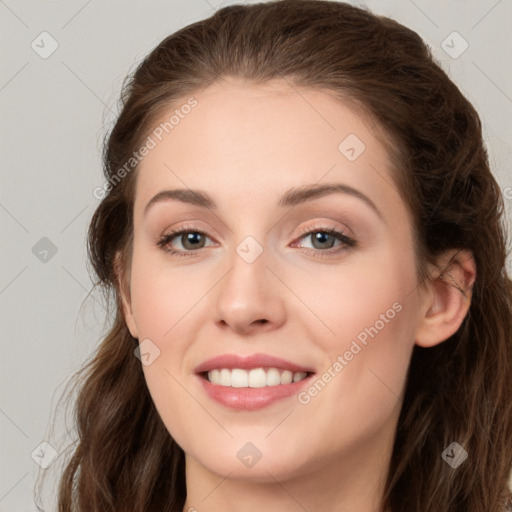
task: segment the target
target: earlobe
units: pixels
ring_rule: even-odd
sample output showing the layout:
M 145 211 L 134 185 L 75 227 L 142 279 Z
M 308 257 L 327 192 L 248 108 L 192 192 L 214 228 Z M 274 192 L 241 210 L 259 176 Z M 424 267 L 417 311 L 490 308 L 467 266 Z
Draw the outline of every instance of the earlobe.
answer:
M 422 309 L 422 314 L 419 322 L 415 340 L 417 345 L 424 347 L 432 347 L 446 340 L 458 330 L 467 314 L 471 303 L 472 288 L 476 278 L 476 265 L 471 252 L 464 250 L 454 250 L 446 254 L 440 259 L 437 272 L 429 285 L 429 292 L 425 296 Z
M 122 262 L 122 257 L 119 251 L 116 255 L 114 262 L 114 269 L 117 281 L 117 289 L 120 296 L 123 315 L 128 328 L 133 338 L 138 338 L 138 331 L 132 310 L 130 292 L 130 284 L 126 274 L 126 271 Z

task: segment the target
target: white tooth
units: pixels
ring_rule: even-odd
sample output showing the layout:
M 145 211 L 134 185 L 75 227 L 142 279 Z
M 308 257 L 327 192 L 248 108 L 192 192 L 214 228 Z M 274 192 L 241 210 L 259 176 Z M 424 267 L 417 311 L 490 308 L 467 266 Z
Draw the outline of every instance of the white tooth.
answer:
M 220 380 L 220 372 L 218 369 L 214 369 L 208 372 L 208 379 L 211 383 L 218 384 Z
M 260 367 L 252 369 L 248 371 L 241 369 L 213 369 L 208 372 L 208 379 L 212 384 L 228 387 L 245 388 L 243 387 L 260 388 L 268 386 L 275 386 L 281 384 L 289 384 L 293 382 L 299 382 L 308 376 L 306 372 L 293 372 L 286 370 L 281 372 L 276 368 L 265 369 Z
M 249 371 L 248 376 L 248 386 L 252 388 L 261 388 L 266 386 L 266 376 L 264 368 L 257 368 Z
M 302 380 L 307 376 L 307 373 L 305 372 L 295 372 L 293 375 L 293 381 L 294 383 Z
M 278 385 L 281 383 L 279 370 L 275 368 L 271 368 L 267 371 L 266 378 L 266 385 L 269 386 L 273 386 Z
M 231 386 L 239 388 L 244 387 L 248 387 L 248 372 L 242 369 L 233 369 L 231 372 Z
M 231 387 L 232 383 L 231 378 L 231 371 L 228 369 L 221 369 L 220 372 L 219 384 L 223 386 Z
M 293 376 L 292 372 L 286 370 L 281 373 L 280 380 L 281 384 L 289 384 L 292 382 Z

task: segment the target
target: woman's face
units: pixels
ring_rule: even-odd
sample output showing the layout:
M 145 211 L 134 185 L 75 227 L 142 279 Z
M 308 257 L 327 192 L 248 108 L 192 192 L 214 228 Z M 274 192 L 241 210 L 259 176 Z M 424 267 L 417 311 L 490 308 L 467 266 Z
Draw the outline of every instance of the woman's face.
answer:
M 160 119 L 165 124 L 177 108 L 180 114 L 164 129 L 156 123 L 147 154 L 139 164 L 134 209 L 134 243 L 125 313 L 130 332 L 140 340 L 145 379 L 157 409 L 170 434 L 187 454 L 187 463 L 219 475 L 263 481 L 283 480 L 319 469 L 363 461 L 387 460 L 400 409 L 406 374 L 423 305 L 417 283 L 411 218 L 395 186 L 390 161 L 369 120 L 319 90 L 291 88 L 284 81 L 258 86 L 231 79 L 221 81 L 194 95 L 195 107 L 180 109 L 187 97 Z

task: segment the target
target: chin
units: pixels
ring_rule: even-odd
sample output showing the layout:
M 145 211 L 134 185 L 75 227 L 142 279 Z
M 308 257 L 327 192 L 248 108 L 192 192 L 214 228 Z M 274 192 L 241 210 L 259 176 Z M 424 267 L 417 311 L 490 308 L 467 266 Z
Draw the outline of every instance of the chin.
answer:
M 283 452 L 282 447 L 276 446 L 267 441 L 243 442 L 236 440 L 232 440 L 225 444 L 225 449 L 212 451 L 212 447 L 190 451 L 185 450 L 189 457 L 193 460 L 192 464 L 198 464 L 208 471 L 223 477 L 229 476 L 229 480 L 235 480 L 268 483 L 275 483 L 275 480 L 284 481 L 308 472 L 311 468 L 313 461 L 308 461 L 303 449 L 301 454 L 297 454 L 296 446 L 290 445 L 290 453 Z M 260 439 L 259 435 L 256 439 Z

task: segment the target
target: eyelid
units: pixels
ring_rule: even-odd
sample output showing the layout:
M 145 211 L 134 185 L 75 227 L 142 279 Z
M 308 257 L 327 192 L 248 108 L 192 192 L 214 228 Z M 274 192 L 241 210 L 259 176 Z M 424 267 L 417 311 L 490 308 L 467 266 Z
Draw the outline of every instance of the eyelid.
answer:
M 347 238 L 354 238 L 349 234 L 349 230 L 345 228 L 332 225 L 329 221 L 317 222 L 316 224 L 301 228 L 296 236 L 300 238 L 305 235 L 310 234 L 314 232 L 334 232 L 342 234 Z
M 211 239 L 216 239 L 212 235 L 208 234 L 209 228 L 204 229 L 193 223 L 190 223 L 190 221 L 185 221 L 185 223 L 176 225 L 177 227 L 172 226 L 164 230 L 162 234 L 158 238 L 160 239 L 166 236 L 180 234 L 184 232 L 194 232 L 202 234 L 206 236 Z

